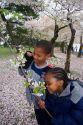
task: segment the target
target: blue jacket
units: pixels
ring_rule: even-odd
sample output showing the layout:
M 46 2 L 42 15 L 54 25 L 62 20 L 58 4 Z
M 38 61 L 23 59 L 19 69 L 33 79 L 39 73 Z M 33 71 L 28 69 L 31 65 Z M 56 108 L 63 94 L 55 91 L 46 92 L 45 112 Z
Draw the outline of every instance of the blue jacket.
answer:
M 34 61 L 30 62 L 31 64 L 28 63 L 27 66 L 21 68 L 19 65 L 18 70 L 18 71 L 21 76 L 24 76 L 23 72 L 24 74 L 25 72 L 25 74 L 29 72 L 30 70 L 31 74 L 31 79 L 32 79 L 37 82 L 39 83 L 39 81 L 43 81 L 44 79 L 43 78 L 43 74 L 47 72 L 51 67 L 49 65 L 45 65 L 47 66 L 41 68 L 37 66 L 36 65 Z M 37 109 L 39 109 L 39 107 L 37 103 L 38 102 L 34 95 L 31 93 L 33 93 L 33 89 L 29 87 L 28 89 L 26 86 L 26 96 L 27 100 L 31 106 L 32 103 L 34 103 L 34 107 Z M 45 95 L 41 97 L 41 99 L 45 99 Z
M 70 81 L 68 85 L 65 89 L 60 95 L 56 94 L 51 94 L 47 93 L 46 100 L 46 107 L 51 114 L 52 114 L 53 118 L 51 121 L 52 121 L 52 125 L 83 125 L 83 88 L 79 85 L 77 81 Z

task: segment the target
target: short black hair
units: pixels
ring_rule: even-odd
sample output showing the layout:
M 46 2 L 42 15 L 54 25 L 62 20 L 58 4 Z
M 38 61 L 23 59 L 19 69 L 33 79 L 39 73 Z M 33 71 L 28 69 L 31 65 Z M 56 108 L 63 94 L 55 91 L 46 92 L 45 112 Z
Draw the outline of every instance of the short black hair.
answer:
M 37 42 L 35 46 L 36 47 L 42 48 L 46 54 L 51 54 L 52 56 L 53 52 L 53 47 L 52 43 L 46 40 L 41 40 Z
M 59 67 L 57 67 L 49 69 L 47 73 L 45 74 L 53 74 L 54 78 L 56 78 L 58 80 L 63 80 L 64 82 L 64 88 L 67 86 L 68 82 L 68 78 L 67 74 L 64 69 Z

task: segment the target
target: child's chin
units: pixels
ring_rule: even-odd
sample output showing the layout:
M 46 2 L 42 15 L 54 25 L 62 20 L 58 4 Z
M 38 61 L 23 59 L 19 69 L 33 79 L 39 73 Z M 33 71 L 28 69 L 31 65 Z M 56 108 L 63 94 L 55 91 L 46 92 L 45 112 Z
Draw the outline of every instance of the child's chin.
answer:
M 51 94 L 55 93 L 53 91 L 49 90 L 47 91 Z
M 48 89 L 48 91 L 51 95 L 52 94 L 56 93 L 56 91 L 51 91 L 53 90 Z

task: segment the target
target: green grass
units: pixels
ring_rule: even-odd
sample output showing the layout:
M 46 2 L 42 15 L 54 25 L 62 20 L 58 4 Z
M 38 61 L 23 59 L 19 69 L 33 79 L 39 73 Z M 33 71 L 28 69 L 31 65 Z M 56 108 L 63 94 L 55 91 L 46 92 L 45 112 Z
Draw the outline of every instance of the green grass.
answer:
M 11 49 L 7 47 L 0 47 L 0 58 L 6 58 L 12 56 L 14 53 L 15 55 L 15 49 L 12 49 L 13 53 L 9 50 Z
M 0 58 L 7 58 L 16 54 L 16 49 L 14 48 L 14 49 L 12 49 L 12 52 L 11 51 L 9 47 L 3 47 L 3 46 L 0 46 Z M 28 46 L 25 46 L 25 48 L 26 50 L 29 50 Z M 33 51 L 33 48 L 30 48 L 30 51 Z M 13 52 L 13 53 L 12 53 Z

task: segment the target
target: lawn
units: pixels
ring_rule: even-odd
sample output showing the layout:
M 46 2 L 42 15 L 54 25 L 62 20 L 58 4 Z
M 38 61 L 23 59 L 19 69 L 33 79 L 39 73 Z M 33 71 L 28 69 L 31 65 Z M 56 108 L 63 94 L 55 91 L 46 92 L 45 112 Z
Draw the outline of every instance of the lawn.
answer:
M 15 55 L 15 49 L 12 49 L 13 53 L 11 52 L 10 48 L 6 47 L 0 47 L 0 58 L 6 58 L 12 56 L 14 53 Z

